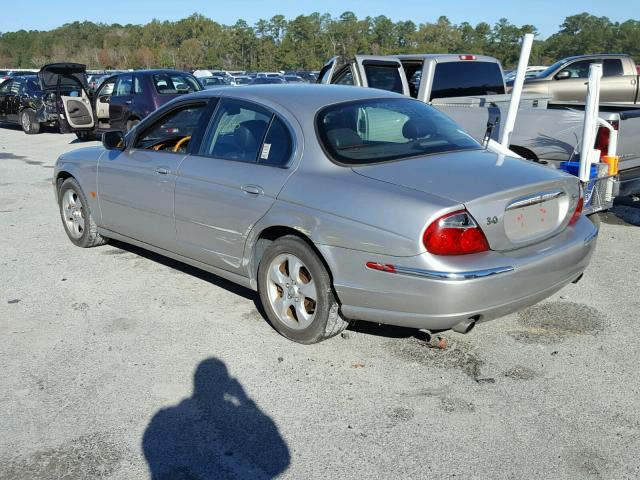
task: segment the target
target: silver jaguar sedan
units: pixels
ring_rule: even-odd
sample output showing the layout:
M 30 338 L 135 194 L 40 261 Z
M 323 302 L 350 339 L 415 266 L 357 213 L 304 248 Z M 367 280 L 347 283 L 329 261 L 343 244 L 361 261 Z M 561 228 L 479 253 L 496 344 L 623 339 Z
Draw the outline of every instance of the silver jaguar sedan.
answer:
M 500 157 L 484 149 L 444 115 L 420 101 L 380 90 L 335 86 L 302 85 L 268 86 L 210 90 L 182 96 L 153 113 L 127 135 L 112 131 L 103 135 L 103 147 L 85 148 L 61 155 L 55 167 L 54 185 L 64 228 L 74 245 L 91 248 L 114 238 L 174 258 L 258 291 L 268 319 L 283 336 L 301 343 L 314 343 L 338 334 L 352 319 L 434 330 L 469 331 L 475 324 L 499 317 L 540 301 L 582 276 L 594 249 L 597 228 L 581 214 L 582 196 L 577 178 L 525 160 Z

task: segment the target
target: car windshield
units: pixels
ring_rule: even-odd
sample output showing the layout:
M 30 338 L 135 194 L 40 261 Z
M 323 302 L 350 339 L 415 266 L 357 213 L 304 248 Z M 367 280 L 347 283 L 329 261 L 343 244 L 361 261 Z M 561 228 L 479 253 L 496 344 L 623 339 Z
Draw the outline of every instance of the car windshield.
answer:
M 482 148 L 479 144 L 455 123 L 432 107 L 415 99 L 376 99 L 342 103 L 326 107 L 319 112 L 316 121 L 320 141 L 332 159 L 339 163 L 351 165 L 364 165 L 432 154 Z
M 202 89 L 195 78 L 181 73 L 162 73 L 153 75 L 153 81 L 156 89 L 159 94 L 170 94 L 189 93 L 202 90 Z

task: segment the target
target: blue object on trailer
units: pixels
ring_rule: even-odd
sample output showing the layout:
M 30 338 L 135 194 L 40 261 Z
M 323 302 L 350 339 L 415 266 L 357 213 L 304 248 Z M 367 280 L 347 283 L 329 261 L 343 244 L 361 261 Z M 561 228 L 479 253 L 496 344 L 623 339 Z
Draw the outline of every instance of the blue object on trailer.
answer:
M 594 187 L 598 176 L 598 169 L 597 165 L 592 164 L 590 168 L 590 174 L 589 176 L 590 180 L 585 187 L 584 196 L 584 207 L 586 208 L 590 204 Z M 575 176 L 579 176 L 580 168 L 580 162 L 574 161 L 566 161 L 560 163 L 560 169 L 570 174 Z

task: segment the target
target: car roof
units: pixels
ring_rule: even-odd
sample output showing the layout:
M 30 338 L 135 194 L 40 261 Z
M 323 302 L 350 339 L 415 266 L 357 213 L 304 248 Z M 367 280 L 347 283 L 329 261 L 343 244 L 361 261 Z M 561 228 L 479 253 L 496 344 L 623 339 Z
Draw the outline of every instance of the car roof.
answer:
M 566 62 L 579 59 L 583 59 L 587 60 L 593 58 L 614 58 L 629 57 L 629 54 L 615 54 L 610 53 L 606 54 L 595 54 L 577 55 L 564 58 L 558 61 Z
M 278 104 L 292 112 L 317 111 L 328 105 L 342 102 L 383 98 L 401 98 L 411 100 L 403 95 L 378 89 L 349 86 L 310 84 L 268 84 L 264 85 L 250 85 L 235 89 L 229 89 L 223 88 L 206 90 L 189 94 L 193 98 L 224 96 L 260 102 L 262 100 Z

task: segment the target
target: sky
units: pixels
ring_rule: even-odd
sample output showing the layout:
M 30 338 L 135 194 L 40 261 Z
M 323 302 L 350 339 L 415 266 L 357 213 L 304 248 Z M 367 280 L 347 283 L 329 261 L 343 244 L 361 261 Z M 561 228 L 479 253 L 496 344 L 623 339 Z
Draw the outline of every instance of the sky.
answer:
M 317 11 L 337 16 L 345 11 L 352 11 L 359 17 L 384 15 L 394 20 L 413 20 L 416 24 L 434 21 L 441 15 L 445 15 L 454 23 L 468 22 L 474 25 L 482 21 L 492 24 L 503 16 L 516 25 L 531 24 L 537 27 L 542 39 L 556 32 L 565 17 L 585 11 L 593 15 L 609 17 L 612 21 L 623 21 L 634 17 L 635 9 L 629 8 L 637 0 L 514 0 L 510 1 L 496 0 L 335 0 L 281 0 L 277 1 L 259 0 L 213 0 L 205 1 L 183 0 L 149 0 L 138 1 L 115 0 L 82 2 L 63 0 L 28 0 L 29 13 L 15 4 L 15 8 L 2 8 L 0 18 L 0 32 L 22 30 L 48 30 L 77 20 L 107 23 L 133 24 L 144 24 L 155 18 L 162 20 L 177 20 L 197 12 L 223 24 L 232 24 L 241 18 L 253 25 L 260 18 L 268 19 L 279 13 L 290 19 L 301 14 L 307 14 Z

